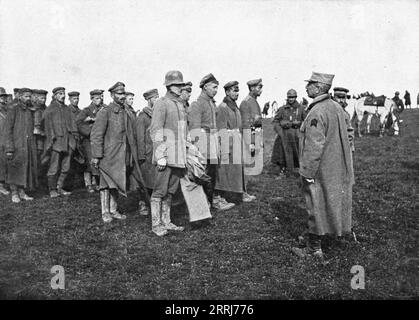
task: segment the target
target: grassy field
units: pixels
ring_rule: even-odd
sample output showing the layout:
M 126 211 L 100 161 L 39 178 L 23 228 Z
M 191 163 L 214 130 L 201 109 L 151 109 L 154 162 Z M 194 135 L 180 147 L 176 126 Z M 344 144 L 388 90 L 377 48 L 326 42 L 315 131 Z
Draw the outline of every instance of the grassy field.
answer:
M 137 213 L 137 195 L 120 199 L 120 206 L 128 217 L 126 221 L 104 225 L 100 218 L 100 202 L 98 194 L 91 195 L 82 190 L 77 190 L 68 198 L 50 199 L 42 192 L 38 192 L 36 201 L 13 205 L 8 197 L 0 197 L 0 297 L 23 299 L 336 299 L 403 299 L 419 297 L 418 257 L 419 167 L 419 110 L 406 110 L 402 116 L 404 120 L 399 137 L 387 136 L 380 138 L 375 134 L 356 139 L 355 165 L 356 183 L 354 187 L 354 227 L 360 243 L 349 243 L 344 248 L 325 243 L 326 262 L 322 263 L 311 259 L 300 259 L 291 253 L 291 247 L 296 245 L 296 237 L 305 230 L 306 216 L 297 178 L 276 179 L 275 171 L 269 164 L 274 135 L 269 119 L 265 124 L 265 169 L 262 175 L 250 179 L 248 189 L 259 198 L 255 203 L 239 205 L 227 212 L 215 214 L 212 227 L 198 230 L 190 230 L 183 208 L 174 209 L 174 223 L 187 226 L 187 231 L 158 238 L 150 232 L 150 217 L 140 217 Z M 353 264 L 365 267 L 366 290 L 352 290 L 350 284 L 352 275 L 350 271 Z M 65 267 L 65 290 L 54 290 L 50 288 L 51 268 L 54 264 Z

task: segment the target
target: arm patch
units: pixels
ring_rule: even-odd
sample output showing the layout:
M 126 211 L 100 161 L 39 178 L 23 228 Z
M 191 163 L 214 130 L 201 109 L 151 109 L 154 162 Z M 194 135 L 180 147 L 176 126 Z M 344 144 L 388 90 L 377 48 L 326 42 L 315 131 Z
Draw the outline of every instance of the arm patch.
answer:
M 317 127 L 318 120 L 316 119 L 312 119 L 310 123 L 310 127 L 311 126 Z

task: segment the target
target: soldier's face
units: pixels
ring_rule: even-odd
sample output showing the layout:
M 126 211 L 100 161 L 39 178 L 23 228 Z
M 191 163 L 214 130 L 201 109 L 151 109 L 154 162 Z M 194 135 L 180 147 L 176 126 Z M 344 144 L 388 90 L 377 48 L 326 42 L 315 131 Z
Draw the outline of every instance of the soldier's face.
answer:
M 69 98 L 70 104 L 74 106 L 78 106 L 79 101 L 79 97 L 77 96 L 73 96 Z
M 0 96 L 0 104 L 4 105 L 6 102 L 6 97 L 4 96 Z
M 180 97 L 183 101 L 188 102 L 190 98 L 191 94 L 192 93 L 186 90 L 182 90 L 181 93 Z
M 38 98 L 38 103 L 41 103 L 39 104 L 44 105 L 46 102 L 46 95 L 39 95 Z
M 308 82 L 310 83 L 307 83 L 306 88 L 307 95 L 311 98 L 315 98 L 318 95 L 319 91 L 318 86 L 317 88 L 316 83 L 312 82 Z
M 56 100 L 62 103 L 64 103 L 65 99 L 65 93 L 64 91 L 60 91 L 56 93 L 55 96 Z
M 214 98 L 218 91 L 218 85 L 216 83 L 212 83 L 212 82 L 204 85 L 204 90 L 207 94 L 209 97 Z
M 342 107 L 346 107 L 347 105 L 346 101 L 346 97 L 334 96 L 335 99 Z
M 114 93 L 113 92 L 112 97 L 114 101 L 114 102 L 120 105 L 123 105 L 125 101 L 126 97 L 125 92 L 117 92 L 119 93 Z
M 135 96 L 130 95 L 128 96 L 126 96 L 126 98 L 125 102 L 128 106 L 132 106 L 133 105 L 134 97 Z
M 31 98 L 31 102 L 33 103 L 37 103 L 38 102 L 38 98 L 36 94 L 32 94 Z
M 260 96 L 263 90 L 263 85 L 261 84 L 258 85 L 251 88 L 251 92 L 253 92 L 254 96 L 258 97 L 259 96 Z
M 154 104 L 159 97 L 159 95 L 155 95 L 157 96 L 154 96 L 148 100 L 150 100 L 151 107 L 155 106 L 154 105 Z
M 21 95 L 20 96 L 20 101 L 27 105 L 30 105 L 31 103 L 31 94 L 30 92 L 26 92 Z
M 228 97 L 229 96 L 233 101 L 237 101 L 239 96 L 239 89 L 237 88 L 233 88 L 229 89 L 226 93 Z
M 13 99 L 13 98 L 11 95 L 6 97 L 8 98 L 6 99 L 7 103 L 11 103 Z
M 296 100 L 296 97 L 289 97 L 288 99 L 287 97 L 287 101 L 289 104 L 293 104 Z
M 97 95 L 95 96 L 94 96 L 91 98 L 92 102 L 95 106 L 99 106 L 102 102 L 102 97 Z

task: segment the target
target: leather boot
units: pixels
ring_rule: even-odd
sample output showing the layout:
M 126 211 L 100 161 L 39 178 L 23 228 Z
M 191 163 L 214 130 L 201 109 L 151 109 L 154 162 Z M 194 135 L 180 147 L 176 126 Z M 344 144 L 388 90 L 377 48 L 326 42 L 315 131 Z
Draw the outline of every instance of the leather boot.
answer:
M 118 191 L 113 189 L 109 191 L 110 195 L 110 213 L 113 219 L 124 220 L 126 219 L 126 216 L 118 212 L 117 207 Z
M 166 229 L 162 226 L 161 221 L 161 213 L 162 203 L 161 198 L 156 198 L 152 197 L 150 200 L 152 224 L 152 232 L 156 234 L 158 236 L 163 236 L 167 234 L 168 233 Z
M 61 173 L 57 181 L 57 192 L 61 195 L 70 195 L 71 193 L 71 192 L 64 190 L 63 187 L 65 179 L 67 176 L 67 174 L 65 173 Z
M 59 197 L 59 195 L 56 189 L 56 187 L 57 185 L 55 176 L 48 176 L 48 187 L 50 191 L 50 197 L 53 198 Z
M 170 213 L 172 196 L 171 195 L 167 195 L 164 199 L 163 197 L 162 206 L 162 222 L 164 227 L 168 230 L 179 231 L 183 231 L 185 227 L 181 227 L 177 226 L 171 222 Z
M 10 193 L 5 187 L 4 183 L 2 183 L 4 182 L 0 183 L 0 194 L 7 195 L 11 194 Z
M 110 200 L 109 189 L 104 189 L 100 191 L 102 218 L 104 222 L 110 222 L 112 221 L 112 217 L 110 214 Z
M 33 200 L 34 198 L 29 196 L 25 193 L 24 189 L 20 188 L 19 191 L 19 195 L 20 199 L 24 200 L 29 201 Z

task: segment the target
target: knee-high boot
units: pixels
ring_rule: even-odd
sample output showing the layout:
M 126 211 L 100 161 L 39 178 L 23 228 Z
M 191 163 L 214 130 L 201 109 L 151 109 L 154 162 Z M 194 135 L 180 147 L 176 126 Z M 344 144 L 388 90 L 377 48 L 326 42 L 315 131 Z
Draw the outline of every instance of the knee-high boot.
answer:
M 162 201 L 162 222 L 164 227 L 168 230 L 179 231 L 183 231 L 185 227 L 181 227 L 177 226 L 171 222 L 170 212 L 171 210 L 171 201 L 172 197 L 171 195 L 167 195 Z
M 112 221 L 112 218 L 110 214 L 110 196 L 109 189 L 104 189 L 100 191 L 102 218 L 104 222 L 108 222 Z
M 153 197 L 150 200 L 152 224 L 152 232 L 156 234 L 158 236 L 162 236 L 166 234 L 167 234 L 167 230 L 163 227 L 161 217 L 162 206 L 162 202 L 161 198 L 157 198 Z
M 118 212 L 117 207 L 118 191 L 114 189 L 113 189 L 111 190 L 110 191 L 110 213 L 112 217 L 113 218 L 117 219 L 122 220 L 126 219 L 126 216 Z

